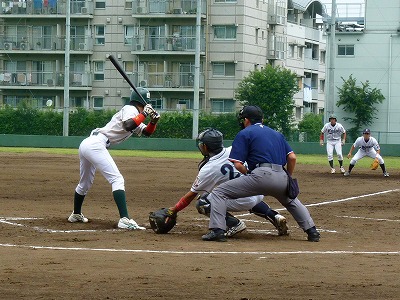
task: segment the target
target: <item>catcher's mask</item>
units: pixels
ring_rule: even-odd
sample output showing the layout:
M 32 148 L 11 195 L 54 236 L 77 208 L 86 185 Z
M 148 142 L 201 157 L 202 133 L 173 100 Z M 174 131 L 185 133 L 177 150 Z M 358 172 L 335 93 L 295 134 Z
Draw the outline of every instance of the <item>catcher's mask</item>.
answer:
M 223 134 L 219 131 L 213 128 L 208 128 L 200 133 L 197 138 L 196 141 L 197 146 L 202 154 L 204 156 L 208 156 L 210 152 L 216 154 L 223 150 Z M 206 145 L 207 147 L 208 153 L 206 153 L 204 147 L 202 147 L 202 145 Z
M 135 105 L 135 102 L 140 104 L 141 105 L 145 106 L 147 103 L 142 100 L 144 99 L 145 101 L 149 102 L 150 98 L 150 93 L 148 89 L 140 87 L 137 87 L 137 89 L 140 94 L 143 98 L 143 99 L 140 97 L 139 96 L 135 91 L 132 91 L 130 98 L 130 103 L 131 105 Z
M 243 129 L 245 128 L 244 123 L 244 119 L 247 118 L 250 122 L 251 124 L 260 123 L 262 122 L 263 118 L 263 112 L 260 107 L 256 106 L 244 106 L 240 111 L 238 117 L 239 124 L 242 130 Z

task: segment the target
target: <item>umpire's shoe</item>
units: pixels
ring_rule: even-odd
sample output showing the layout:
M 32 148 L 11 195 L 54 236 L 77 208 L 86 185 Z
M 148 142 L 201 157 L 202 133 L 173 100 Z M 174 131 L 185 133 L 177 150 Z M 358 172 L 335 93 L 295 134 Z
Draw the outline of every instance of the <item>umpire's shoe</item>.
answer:
M 316 230 L 315 226 L 310 228 L 305 232 L 308 234 L 308 241 L 313 242 L 319 242 L 320 238 L 320 233 Z
M 213 229 L 208 233 L 202 236 L 202 240 L 205 241 L 209 241 L 226 242 L 227 240 L 225 233 L 222 229 Z

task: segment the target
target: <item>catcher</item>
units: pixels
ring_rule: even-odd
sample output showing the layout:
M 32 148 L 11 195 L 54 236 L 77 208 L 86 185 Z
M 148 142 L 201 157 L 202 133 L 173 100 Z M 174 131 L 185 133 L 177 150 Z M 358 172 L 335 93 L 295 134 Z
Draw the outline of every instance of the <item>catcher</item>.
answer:
M 361 159 L 366 156 L 370 157 L 374 159 L 374 161 L 371 165 L 371 169 L 375 170 L 379 166 L 381 167 L 384 177 L 389 177 L 389 173 L 387 172 L 385 167 L 384 160 L 380 154 L 380 148 L 379 144 L 375 138 L 371 136 L 370 129 L 367 128 L 363 130 L 363 135 L 360 137 L 358 137 L 352 146 L 347 156 L 350 159 L 352 152 L 355 148 L 359 148 L 359 149 L 350 162 L 348 171 L 344 173 L 344 176 L 349 176 L 357 161 Z
M 149 220 L 151 226 L 156 233 L 166 233 L 173 228 L 176 223 L 176 219 L 177 213 L 186 207 L 200 194 L 197 200 L 196 207 L 199 213 L 209 216 L 210 210 L 210 203 L 207 199 L 207 195 L 216 185 L 242 175 L 234 167 L 232 163 L 228 159 L 232 147 L 225 148 L 223 145 L 223 137 L 222 133 L 215 129 L 206 129 L 199 134 L 196 141 L 199 149 L 203 156 L 203 160 L 198 164 L 199 172 L 191 188 L 174 206 L 168 209 L 164 208 L 154 213 L 150 213 Z M 279 235 L 288 235 L 288 230 L 286 222 L 286 218 L 274 211 L 263 200 L 263 195 L 255 196 L 243 198 L 240 206 L 236 204 L 228 208 L 228 211 L 244 211 L 242 207 L 243 203 L 250 207 L 249 203 L 254 205 L 250 212 L 270 221 L 276 228 Z M 225 219 L 226 219 L 227 229 L 226 236 L 231 237 L 240 232 L 246 229 L 245 223 L 227 212 Z

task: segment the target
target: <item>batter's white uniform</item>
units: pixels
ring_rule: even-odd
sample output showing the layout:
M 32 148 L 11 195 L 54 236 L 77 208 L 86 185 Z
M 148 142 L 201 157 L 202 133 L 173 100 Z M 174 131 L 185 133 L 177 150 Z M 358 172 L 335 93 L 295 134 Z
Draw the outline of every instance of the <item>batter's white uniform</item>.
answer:
M 224 182 L 243 175 L 234 167 L 234 164 L 228 160 L 231 150 L 231 146 L 223 149 L 220 153 L 211 157 L 207 163 L 201 168 L 191 188 L 191 192 L 201 194 L 205 192 L 210 193 L 213 188 Z M 254 196 L 236 199 L 231 201 L 227 201 L 227 211 L 243 211 L 253 207 L 262 201 L 264 197 L 262 194 Z
M 330 122 L 327 122 L 320 131 L 326 136 L 327 143 L 326 141 L 326 147 L 328 159 L 328 161 L 333 160 L 333 150 L 335 149 L 336 153 L 338 157 L 338 160 L 343 160 L 341 137 L 346 131 L 343 126 L 339 123 L 337 123 L 333 127 Z
M 371 137 L 370 136 L 368 141 L 365 141 L 364 137 L 362 136 L 357 138 L 353 145 L 355 149 L 360 148 L 357 152 L 353 157 L 350 162 L 350 164 L 355 165 L 357 161 L 366 156 L 370 157 L 374 159 L 377 158 L 379 162 L 380 165 L 385 163 L 384 162 L 384 161 L 380 154 L 376 152 L 381 149 L 380 148 L 379 144 L 375 138 Z
M 82 141 L 79 148 L 80 168 L 80 180 L 75 190 L 79 195 L 85 195 L 92 185 L 94 180 L 95 172 L 98 169 L 101 173 L 112 186 L 112 191 L 121 190 L 125 190 L 124 179 L 110 154 L 107 149 L 111 145 L 118 144 L 129 138 L 133 134 L 140 136 L 147 125 L 142 123 L 131 132 L 127 131 L 123 128 L 123 122 L 140 114 L 136 107 L 131 105 L 125 105 L 122 109 L 115 114 L 109 122 L 104 127 L 94 129 L 91 133 L 91 135 Z

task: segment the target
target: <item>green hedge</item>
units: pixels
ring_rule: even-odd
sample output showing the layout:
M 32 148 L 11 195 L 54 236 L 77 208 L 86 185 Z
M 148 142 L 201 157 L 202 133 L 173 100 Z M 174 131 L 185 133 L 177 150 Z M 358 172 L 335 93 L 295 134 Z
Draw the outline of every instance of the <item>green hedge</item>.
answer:
M 40 135 L 62 136 L 63 132 L 63 113 L 48 109 L 41 110 L 24 106 L 14 108 L 6 106 L 0 110 L 0 134 Z M 165 112 L 161 114 L 161 118 L 158 124 L 156 132 L 151 136 L 158 138 L 175 138 L 192 139 L 193 117 L 191 112 L 183 111 L 185 112 Z M 91 111 L 79 108 L 76 112 L 70 113 L 69 122 L 69 136 L 86 136 L 95 128 L 104 126 L 116 112 L 116 110 Z M 224 135 L 224 139 L 233 139 L 239 130 L 238 122 L 235 113 L 214 115 L 201 113 L 199 117 L 199 132 L 206 128 L 211 127 L 218 128 Z

